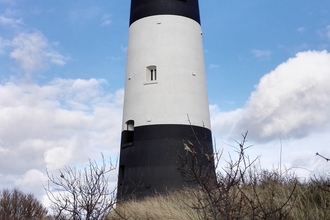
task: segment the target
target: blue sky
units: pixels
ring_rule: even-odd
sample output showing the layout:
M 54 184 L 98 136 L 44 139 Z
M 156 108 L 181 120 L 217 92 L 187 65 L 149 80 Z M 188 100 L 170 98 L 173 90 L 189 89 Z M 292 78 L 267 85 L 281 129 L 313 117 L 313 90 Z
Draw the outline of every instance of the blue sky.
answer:
M 116 157 L 119 152 L 119 145 L 128 30 L 130 0 L 65 1 L 37 0 L 0 0 L 0 189 L 14 185 L 43 196 L 42 184 L 46 181 L 44 167 L 55 172 L 64 166 L 83 165 L 88 157 L 99 158 L 102 151 L 106 156 Z M 281 142 L 283 147 L 282 164 L 287 168 L 302 167 L 294 170 L 301 176 L 307 176 L 312 172 L 324 173 L 330 169 L 326 162 L 314 156 L 317 151 L 329 157 L 330 123 L 330 52 L 330 2 L 325 0 L 304 0 L 274 1 L 267 0 L 233 1 L 205 0 L 200 2 L 205 58 L 213 134 L 219 148 L 232 153 L 235 140 L 239 140 L 241 132 L 249 131 L 249 144 L 254 145 L 248 153 L 253 157 L 260 155 L 262 165 L 269 168 L 278 167 Z M 115 183 L 116 174 L 112 178 Z

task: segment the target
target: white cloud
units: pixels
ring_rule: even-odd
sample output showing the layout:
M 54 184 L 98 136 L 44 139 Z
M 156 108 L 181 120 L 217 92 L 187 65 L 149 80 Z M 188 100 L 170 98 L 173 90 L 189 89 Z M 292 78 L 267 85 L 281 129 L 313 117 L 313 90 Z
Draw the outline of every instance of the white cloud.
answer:
M 112 24 L 111 15 L 107 14 L 103 15 L 103 16 L 101 20 L 101 26 L 108 26 Z
M 44 70 L 51 64 L 62 66 L 66 64 L 68 57 L 61 54 L 54 49 L 60 43 L 49 43 L 47 39 L 40 31 L 36 31 L 32 32 L 24 31 L 24 24 L 22 19 L 15 19 L 16 12 L 7 8 L 4 13 L 5 14 L 0 15 L 0 25 L 6 26 L 14 29 L 17 34 L 12 40 L 4 39 L 0 37 L 0 54 L 5 54 L 5 48 L 11 48 L 10 57 L 16 60 L 22 70 L 24 70 L 28 77 L 31 73 Z
M 45 186 L 47 182 L 47 177 L 45 173 L 40 171 L 36 169 L 30 169 L 32 170 L 28 170 L 23 176 L 19 178 L 15 181 L 15 185 L 19 186 L 19 188 L 28 191 L 40 191 L 40 184 L 44 185 Z M 39 196 L 44 193 L 40 193 L 40 194 L 36 196 Z
M 9 47 L 11 44 L 9 40 L 4 39 L 0 37 L 0 55 L 4 54 L 5 52 L 5 48 Z
M 66 144 L 65 147 L 55 147 L 47 150 L 44 155 L 45 157 L 45 161 L 47 169 L 51 171 L 63 168 L 65 165 L 69 163 L 69 161 L 73 158 L 71 158 L 73 154 L 73 150 L 79 151 L 79 147 L 73 148 L 72 150 L 72 146 L 70 146 L 70 142 L 66 143 L 64 144 Z M 79 146 L 82 147 L 84 146 Z
M 326 35 L 329 40 L 330 40 L 330 26 L 329 24 L 326 28 Z
M 215 69 L 219 68 L 219 65 L 215 64 L 210 64 L 209 67 L 209 69 Z
M 123 93 L 122 89 L 113 94 L 106 93 L 102 90 L 106 84 L 105 80 L 93 79 L 88 80 L 76 79 L 55 79 L 45 85 L 29 84 L 9 82 L 0 85 L 0 167 L 1 171 L 0 188 L 17 186 L 22 187 L 27 191 L 34 191 L 38 196 L 43 191 L 45 167 L 51 171 L 68 166 L 84 164 L 88 157 L 93 159 L 99 158 L 101 151 L 106 156 L 117 156 L 119 152 L 119 146 Z
M 11 5 L 15 5 L 17 1 L 18 0 L 0 0 L 0 3 L 5 4 Z
M 9 152 L 9 149 L 3 148 L 5 147 L 0 146 L 0 153 L 4 155 Z
M 127 52 L 128 48 L 127 46 L 121 46 L 122 53 L 123 52 Z
M 251 52 L 253 56 L 259 59 L 269 59 L 271 55 L 271 51 L 267 50 L 261 50 L 253 49 Z
M 326 51 L 308 51 L 298 53 L 295 57 L 278 66 L 275 70 L 262 77 L 254 92 L 251 95 L 245 107 L 232 112 L 224 113 L 220 112 L 213 108 L 213 128 L 220 134 L 239 134 L 248 130 L 250 134 L 249 136 L 256 141 L 266 141 L 276 139 L 280 136 L 284 138 L 302 138 L 317 132 L 328 131 L 330 124 L 330 54 Z
M 306 28 L 304 27 L 301 27 L 297 28 L 297 31 L 301 33 L 305 32 L 306 30 Z
M 254 145 L 245 152 L 253 159 L 260 155 L 261 167 L 269 169 L 280 168 L 296 172 L 299 177 L 308 177 L 314 174 L 328 174 L 330 170 L 330 164 L 323 159 L 315 156 L 316 151 L 330 158 L 329 142 L 330 138 L 330 55 L 327 51 L 307 51 L 298 53 L 292 58 L 283 63 L 269 73 L 263 76 L 244 107 L 230 112 L 221 112 L 216 105 L 210 106 L 213 136 L 218 141 L 217 148 L 235 155 L 235 150 L 232 146 L 237 146 L 235 140 L 241 140 L 241 134 L 249 131 L 247 145 Z M 284 151 L 280 157 L 280 147 Z
M 86 22 L 86 21 L 90 21 L 98 17 L 100 13 L 101 12 L 99 7 L 88 7 L 90 8 L 79 9 L 73 10 L 69 12 L 69 18 L 71 22 L 78 24 L 82 24 Z
M 105 58 L 110 60 L 113 61 L 119 61 L 123 59 L 123 58 L 119 56 L 118 57 L 112 56 L 108 56 L 110 57 Z
M 17 29 L 24 26 L 24 23 L 22 18 L 17 18 L 21 13 L 17 10 L 13 9 L 13 7 L 9 7 L 5 9 L 4 9 L 0 15 L 0 26 L 2 26 L 10 28 Z M 15 4 L 14 0 L 10 3 Z
M 21 68 L 28 74 L 46 69 L 49 64 L 54 64 L 64 66 L 68 58 L 60 54 L 52 48 L 47 39 L 43 36 L 41 32 L 37 32 L 29 33 L 23 32 L 18 35 L 12 40 L 11 45 L 13 47 L 13 51 L 10 53 L 10 57 L 16 60 L 19 64 Z
M 7 17 L 3 15 L 0 15 L 0 24 L 4 26 L 14 27 L 14 28 L 19 26 L 23 24 L 23 23 L 22 19 L 15 19 Z

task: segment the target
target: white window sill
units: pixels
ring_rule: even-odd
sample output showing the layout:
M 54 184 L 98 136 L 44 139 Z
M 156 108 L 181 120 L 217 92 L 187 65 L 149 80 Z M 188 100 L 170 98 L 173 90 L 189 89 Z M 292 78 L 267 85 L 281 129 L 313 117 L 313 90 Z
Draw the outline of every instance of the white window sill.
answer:
M 158 84 L 158 81 L 156 79 L 155 81 L 145 82 L 144 81 L 144 85 L 154 84 Z

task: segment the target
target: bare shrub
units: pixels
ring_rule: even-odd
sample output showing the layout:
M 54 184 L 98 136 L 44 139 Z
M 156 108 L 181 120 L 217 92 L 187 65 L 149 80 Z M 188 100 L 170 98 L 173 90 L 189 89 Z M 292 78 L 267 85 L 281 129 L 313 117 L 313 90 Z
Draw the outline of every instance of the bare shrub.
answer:
M 48 179 L 48 185 L 45 189 L 55 216 L 55 219 L 68 219 L 79 220 L 83 219 L 90 220 L 95 220 L 102 219 L 113 207 L 116 201 L 116 196 L 115 189 L 109 191 L 109 180 L 108 173 L 114 170 L 115 166 L 111 162 L 107 165 L 102 154 L 102 165 L 99 165 L 94 161 L 89 160 L 88 165 L 82 170 L 80 170 L 75 167 L 66 167 L 59 171 L 59 175 L 55 176 L 47 171 Z
M 242 140 L 237 142 L 238 146 L 236 149 L 238 159 L 234 160 L 231 156 L 226 166 L 221 168 L 217 175 L 216 180 L 204 171 L 204 174 L 200 174 L 202 169 L 196 159 L 195 164 L 187 163 L 188 158 L 198 158 L 195 152 L 187 151 L 190 155 L 185 158 L 180 157 L 179 159 L 182 164 L 181 169 L 185 169 L 182 172 L 189 176 L 196 182 L 201 193 L 195 194 L 198 202 L 193 204 L 191 208 L 200 210 L 200 214 L 199 218 L 204 219 L 211 215 L 213 219 L 225 219 L 229 220 L 234 219 L 289 219 L 289 214 L 292 209 L 295 199 L 294 195 L 298 181 L 294 174 L 287 173 L 283 175 L 276 171 L 270 171 L 262 170 L 258 165 L 258 158 L 251 160 L 246 154 L 246 150 L 251 146 L 245 146 L 248 132 L 242 135 Z M 215 151 L 216 154 L 209 155 L 205 153 L 205 157 L 209 162 L 210 169 L 214 168 L 219 169 L 218 165 L 221 158 L 222 152 Z M 203 146 L 193 146 L 192 148 L 199 148 L 203 149 Z M 215 162 L 211 160 L 208 158 L 215 158 Z
M 3 189 L 0 195 L 0 215 L 1 219 L 6 220 L 32 219 L 31 220 L 37 219 L 41 219 L 47 215 L 47 209 L 43 207 L 43 205 L 31 194 L 26 194 L 21 191 L 17 189 L 10 190 Z

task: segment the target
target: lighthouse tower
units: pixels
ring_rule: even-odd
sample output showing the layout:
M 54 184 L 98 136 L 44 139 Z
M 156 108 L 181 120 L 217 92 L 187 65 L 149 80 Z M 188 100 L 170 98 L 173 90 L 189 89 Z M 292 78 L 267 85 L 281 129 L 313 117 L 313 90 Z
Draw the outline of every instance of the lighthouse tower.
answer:
M 125 83 L 125 92 L 118 181 L 118 199 L 124 199 L 132 195 L 137 198 L 141 198 L 151 195 L 156 192 L 163 192 L 169 189 L 180 188 L 188 183 L 180 171 L 178 162 L 180 155 L 187 156 L 189 148 L 183 143 L 188 143 L 200 152 L 212 153 L 213 150 L 205 72 L 198 0 L 131 0 L 128 52 Z

